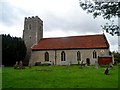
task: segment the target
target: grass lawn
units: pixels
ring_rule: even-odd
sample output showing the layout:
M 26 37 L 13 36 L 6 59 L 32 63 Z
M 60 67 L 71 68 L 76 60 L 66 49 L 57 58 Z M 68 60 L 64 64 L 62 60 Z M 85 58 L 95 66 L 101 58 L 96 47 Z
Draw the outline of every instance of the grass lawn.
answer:
M 104 72 L 106 68 L 107 67 L 100 67 L 97 69 L 93 66 L 87 66 L 82 69 L 79 68 L 79 66 L 35 66 L 31 68 L 26 67 L 26 69 L 15 69 L 12 67 L 4 67 L 2 70 L 2 88 L 118 88 L 118 67 L 116 66 L 112 67 L 114 68 L 109 71 L 110 75 L 105 75 Z

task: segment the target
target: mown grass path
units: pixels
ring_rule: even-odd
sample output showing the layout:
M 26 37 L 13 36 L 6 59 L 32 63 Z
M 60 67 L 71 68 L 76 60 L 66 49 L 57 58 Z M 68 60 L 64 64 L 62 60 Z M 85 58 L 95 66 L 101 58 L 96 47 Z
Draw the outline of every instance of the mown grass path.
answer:
M 117 88 L 118 86 L 118 67 L 116 66 L 112 67 L 114 68 L 110 70 L 110 75 L 105 75 L 104 72 L 106 68 L 107 67 L 100 67 L 97 69 L 93 66 L 88 66 L 81 69 L 80 68 L 79 66 L 35 66 L 31 68 L 26 67 L 26 69 L 15 69 L 12 67 L 6 67 L 2 69 L 2 88 Z

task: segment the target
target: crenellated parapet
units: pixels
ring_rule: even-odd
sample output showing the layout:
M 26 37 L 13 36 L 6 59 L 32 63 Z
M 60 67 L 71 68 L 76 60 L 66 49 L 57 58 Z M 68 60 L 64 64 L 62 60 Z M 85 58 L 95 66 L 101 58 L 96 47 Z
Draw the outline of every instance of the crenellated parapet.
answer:
M 27 22 L 35 21 L 39 21 L 42 25 L 43 23 L 43 21 L 37 16 L 34 16 L 30 17 L 25 17 L 25 22 L 24 20 L 25 24 Z

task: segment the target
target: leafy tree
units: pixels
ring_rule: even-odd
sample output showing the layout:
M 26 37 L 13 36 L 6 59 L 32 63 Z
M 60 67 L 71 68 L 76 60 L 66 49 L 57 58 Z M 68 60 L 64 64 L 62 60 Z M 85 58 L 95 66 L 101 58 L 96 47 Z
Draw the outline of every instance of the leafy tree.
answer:
M 21 61 L 25 58 L 26 54 L 26 47 L 23 40 L 21 38 L 13 37 L 9 36 L 11 35 L 2 35 L 2 64 L 6 66 L 10 66 L 15 64 L 16 61 Z
M 116 52 L 113 51 L 112 54 L 114 55 L 114 59 L 115 63 L 120 63 L 120 53 Z
M 105 30 L 106 30 L 106 32 L 112 35 L 116 35 L 115 34 L 119 36 L 120 36 L 120 33 L 118 25 L 116 25 L 114 24 L 114 20 L 111 20 L 113 17 L 117 17 L 120 18 L 120 2 L 106 2 L 108 1 L 104 2 L 106 1 L 102 2 L 95 2 L 95 0 L 93 1 L 88 0 L 90 1 L 85 0 L 87 1 L 85 1 L 79 0 L 80 6 L 82 9 L 87 11 L 87 13 L 92 13 L 94 18 L 97 18 L 97 16 L 102 16 L 104 19 L 110 20 L 110 22 L 111 22 L 111 24 L 105 23 L 107 24 L 101 27 Z

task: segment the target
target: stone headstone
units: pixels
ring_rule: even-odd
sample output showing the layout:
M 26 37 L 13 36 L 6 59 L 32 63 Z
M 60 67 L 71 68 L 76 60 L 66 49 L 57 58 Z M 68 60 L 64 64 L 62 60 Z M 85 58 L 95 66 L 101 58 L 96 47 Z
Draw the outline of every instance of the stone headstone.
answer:
M 22 68 L 23 66 L 22 61 L 19 62 L 19 67 Z
M 110 74 L 109 73 L 109 71 L 108 67 L 107 67 L 104 73 L 106 75 Z
M 25 69 L 25 66 L 24 68 L 23 64 L 21 60 L 19 63 L 19 68 L 21 69 Z
M 99 62 L 95 61 L 95 68 L 98 69 L 98 63 Z
M 18 62 L 17 60 L 14 66 L 14 69 L 17 69 L 18 67 Z
M 83 61 L 81 61 L 80 63 L 80 67 L 82 70 L 83 65 Z
M 110 70 L 111 69 L 113 68 L 113 64 L 111 62 L 109 65 Z

